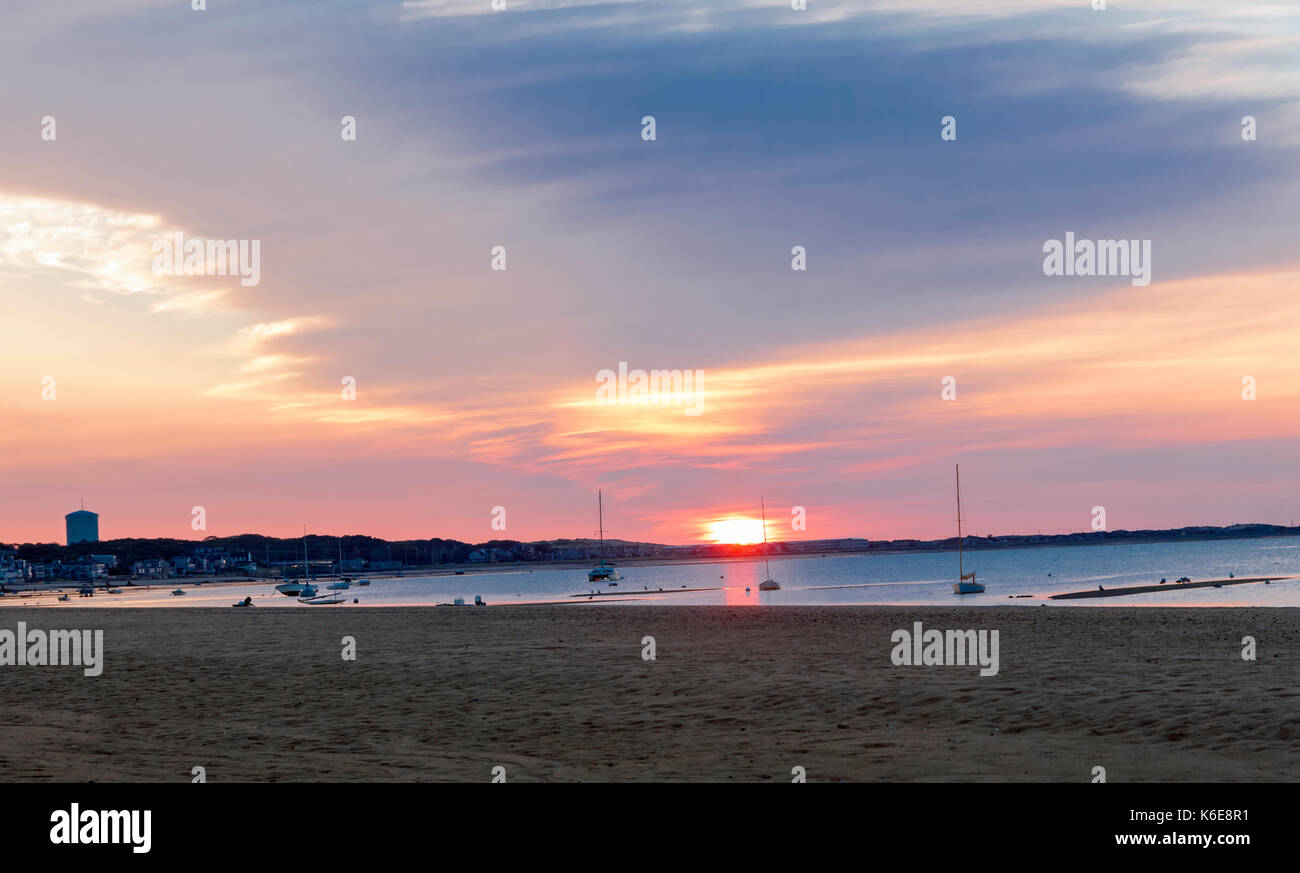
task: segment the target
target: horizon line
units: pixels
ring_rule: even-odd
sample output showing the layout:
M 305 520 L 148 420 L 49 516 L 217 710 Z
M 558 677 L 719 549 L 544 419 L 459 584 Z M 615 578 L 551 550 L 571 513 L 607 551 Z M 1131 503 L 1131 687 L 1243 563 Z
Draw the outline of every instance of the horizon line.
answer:
M 364 538 L 389 543 L 445 541 L 470 546 L 499 542 L 511 542 L 528 545 L 562 542 L 600 542 L 586 537 L 557 537 L 546 539 L 524 540 L 501 537 L 474 542 L 439 536 L 401 539 L 387 539 L 381 536 L 357 533 L 347 534 L 306 533 L 296 536 L 283 537 L 253 532 L 245 532 L 237 534 L 210 535 L 200 539 L 188 539 L 173 537 L 126 536 L 73 543 L 43 542 L 4 542 L 0 544 L 13 548 L 24 546 L 54 546 L 62 548 L 127 540 L 154 541 L 166 540 L 200 544 L 208 541 L 255 537 L 273 540 L 294 541 L 310 537 L 343 540 L 350 538 Z M 962 540 L 984 540 L 1006 538 L 1089 536 L 1108 536 L 1124 534 L 1168 534 L 1192 530 L 1227 531 L 1236 528 L 1274 528 L 1300 535 L 1300 525 L 1286 525 L 1268 522 L 1238 522 L 1228 525 L 1187 525 L 1171 528 L 1124 528 L 1113 530 L 1080 530 L 1052 533 L 963 534 Z M 928 539 L 913 537 L 874 539 L 863 536 L 770 540 L 769 544 L 859 541 L 867 543 L 942 543 L 958 540 L 957 535 Z M 616 542 L 637 545 L 672 547 L 745 546 L 761 546 L 759 542 L 751 543 L 703 541 L 684 543 L 667 543 L 644 540 L 605 538 L 606 543 Z

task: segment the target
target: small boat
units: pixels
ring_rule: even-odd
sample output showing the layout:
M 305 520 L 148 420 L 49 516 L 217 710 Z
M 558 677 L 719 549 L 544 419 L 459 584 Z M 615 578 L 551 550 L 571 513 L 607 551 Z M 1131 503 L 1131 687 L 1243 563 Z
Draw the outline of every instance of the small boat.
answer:
M 177 588 L 171 592 L 171 595 L 176 596 L 184 595 L 187 593 L 183 589 Z
M 311 586 L 310 567 L 308 556 L 306 537 L 304 524 L 303 544 L 304 548 L 304 569 L 305 581 L 291 581 L 275 586 L 276 591 L 287 596 L 296 597 L 308 597 L 315 596 L 316 590 Z
M 121 589 L 113 588 L 109 588 L 106 593 L 111 594 L 120 594 L 122 593 Z
M 959 464 L 956 468 L 957 493 L 959 572 L 959 581 L 953 585 L 953 592 L 959 595 L 984 592 L 986 589 L 984 585 L 975 581 L 976 574 L 973 570 L 970 574 L 963 573 L 962 554 L 961 511 L 960 496 Z
M 251 597 L 246 597 L 244 601 L 237 602 L 231 606 L 238 608 L 251 607 L 254 605 Z
M 361 587 L 366 587 L 370 585 L 370 580 L 365 579 L 359 580 L 349 580 L 345 579 L 345 581 L 350 581 L 354 584 Z
M 763 530 L 763 536 L 765 567 L 765 574 L 767 578 L 759 584 L 759 591 L 770 590 L 780 590 L 780 585 L 771 577 L 766 534 L 765 505 L 763 498 L 760 498 L 760 502 Z
M 66 594 L 59 596 L 57 600 L 64 602 L 70 601 L 70 596 Z
M 351 583 L 347 581 L 339 581 L 326 586 L 327 590 L 346 590 L 350 588 Z
M 298 600 L 301 603 L 314 606 L 319 605 L 336 605 L 346 602 L 346 598 L 340 595 L 324 595 L 324 596 L 302 599 Z
M 611 586 L 621 578 L 616 567 L 607 563 L 605 559 L 605 548 L 603 542 L 603 493 L 598 490 L 598 507 L 599 529 L 601 559 L 599 565 L 588 570 L 588 578 L 590 583 L 608 582 Z

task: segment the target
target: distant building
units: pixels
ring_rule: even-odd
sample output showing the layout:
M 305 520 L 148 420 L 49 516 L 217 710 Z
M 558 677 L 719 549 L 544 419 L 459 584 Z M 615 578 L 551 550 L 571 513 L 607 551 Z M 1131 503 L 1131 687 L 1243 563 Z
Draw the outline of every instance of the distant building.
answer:
M 137 561 L 132 564 L 131 570 L 133 576 L 159 578 L 170 578 L 175 574 L 171 565 L 165 559 L 157 558 Z
M 65 515 L 67 544 L 70 545 L 82 542 L 99 542 L 98 514 L 93 512 L 82 509 Z
M 18 558 L 15 551 L 0 552 L 0 586 L 27 581 L 32 577 L 28 562 Z
M 802 552 L 849 551 L 864 550 L 868 548 L 870 544 L 869 540 L 861 538 L 845 538 L 830 540 L 802 540 L 788 541 L 784 543 L 787 552 Z

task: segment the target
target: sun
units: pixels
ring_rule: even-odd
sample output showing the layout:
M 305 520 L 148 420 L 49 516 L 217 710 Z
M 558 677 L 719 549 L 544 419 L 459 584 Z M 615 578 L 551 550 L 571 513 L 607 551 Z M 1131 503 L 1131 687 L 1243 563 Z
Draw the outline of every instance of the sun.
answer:
M 763 541 L 763 522 L 757 518 L 731 516 L 710 522 L 707 526 L 707 536 L 716 543 L 723 544 L 755 544 Z

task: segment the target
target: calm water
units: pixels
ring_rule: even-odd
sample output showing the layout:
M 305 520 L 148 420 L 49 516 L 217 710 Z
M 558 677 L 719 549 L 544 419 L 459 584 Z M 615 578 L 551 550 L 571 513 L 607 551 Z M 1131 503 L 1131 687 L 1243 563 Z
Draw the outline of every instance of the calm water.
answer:
M 1153 583 L 1186 575 L 1194 581 L 1228 577 L 1300 575 L 1300 537 L 1251 540 L 1052 548 L 967 552 L 967 565 L 989 589 L 983 594 L 958 597 L 951 592 L 957 561 L 955 553 L 782 558 L 772 561 L 772 574 L 783 590 L 759 593 L 757 586 L 764 577 L 762 560 L 663 566 L 620 566 L 624 578 L 614 587 L 595 588 L 587 582 L 585 569 L 488 572 L 471 571 L 462 576 L 414 577 L 379 580 L 343 593 L 367 606 L 430 605 L 481 595 L 490 605 L 559 602 L 762 605 L 770 604 L 1038 605 L 1046 595 L 1070 591 Z M 251 595 L 258 607 L 303 608 L 295 600 L 275 593 L 271 584 L 196 587 L 174 580 L 153 590 L 84 599 L 75 596 L 65 605 L 41 598 L 48 606 L 228 606 Z M 1187 605 L 1218 606 L 1300 606 L 1300 580 L 1187 590 L 1092 600 L 1047 602 L 1054 606 Z M 189 592 L 183 596 L 167 595 L 179 583 Z M 22 605 L 18 598 L 5 598 L 0 605 Z M 585 595 L 596 590 L 607 592 L 589 599 Z M 1035 595 L 1032 599 L 1010 599 L 1023 594 Z

